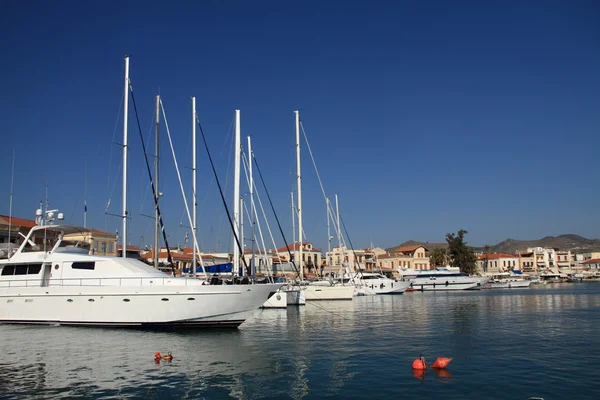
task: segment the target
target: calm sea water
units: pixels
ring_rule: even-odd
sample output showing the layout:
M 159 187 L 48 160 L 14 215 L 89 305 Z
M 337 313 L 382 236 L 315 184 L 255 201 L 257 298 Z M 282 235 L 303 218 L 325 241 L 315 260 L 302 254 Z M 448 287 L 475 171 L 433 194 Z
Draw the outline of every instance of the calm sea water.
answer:
M 356 298 L 351 302 L 309 303 L 306 307 L 259 311 L 237 331 L 170 333 L 108 329 L 0 325 L 0 398 L 206 398 L 210 399 L 227 398 L 308 398 L 387 399 L 391 398 L 496 399 L 526 399 L 531 396 L 553 399 L 600 399 L 600 284 L 542 285 L 528 289 L 447 293 L 408 293 L 401 296 L 377 296 Z M 412 372 L 411 363 L 421 352 L 430 363 L 438 356 L 454 357 L 447 370 L 438 373 L 431 369 L 423 376 Z M 155 364 L 154 351 L 173 352 L 174 361 Z

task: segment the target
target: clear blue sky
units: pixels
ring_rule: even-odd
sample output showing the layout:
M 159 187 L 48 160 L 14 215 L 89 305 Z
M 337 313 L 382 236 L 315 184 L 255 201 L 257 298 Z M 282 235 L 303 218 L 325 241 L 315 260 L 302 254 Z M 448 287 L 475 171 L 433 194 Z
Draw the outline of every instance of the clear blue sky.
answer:
M 418 1 L 240 1 L 166 2 L 34 2 L 5 3 L 0 19 L 2 46 L 0 113 L 3 146 L 0 213 L 8 215 L 12 153 L 16 153 L 13 215 L 32 219 L 48 184 L 50 206 L 61 208 L 71 224 L 83 224 L 83 202 L 87 190 L 88 226 L 113 232 L 120 229 L 120 219 L 104 215 L 108 198 L 112 199 L 109 213 L 121 213 L 120 148 L 112 143 L 122 141 L 121 107 L 124 55 L 131 54 L 131 74 L 143 132 L 153 151 L 152 123 L 155 93 L 161 91 L 188 195 L 191 190 L 191 96 L 197 96 L 197 110 L 231 204 L 231 125 L 235 108 L 241 109 L 243 144 L 249 134 L 287 236 L 291 240 L 290 192 L 295 189 L 294 110 L 298 108 L 328 194 L 339 194 L 341 211 L 355 247 L 391 247 L 406 240 L 443 241 L 446 233 L 466 229 L 472 245 L 494 244 L 506 238 L 532 239 L 568 233 L 600 237 L 598 149 L 600 145 L 600 7 L 596 1 L 510 1 L 506 2 Z M 134 113 L 130 111 L 129 243 L 151 244 L 153 222 L 140 214 L 152 214 L 152 204 Z M 203 147 L 198 146 L 198 195 L 201 244 L 207 250 L 228 250 L 231 238 Z M 184 208 L 165 134 L 161 139 L 163 210 L 171 244 L 183 243 L 186 228 L 180 226 Z M 305 229 L 309 242 L 326 249 L 325 208 L 305 146 L 303 152 Z

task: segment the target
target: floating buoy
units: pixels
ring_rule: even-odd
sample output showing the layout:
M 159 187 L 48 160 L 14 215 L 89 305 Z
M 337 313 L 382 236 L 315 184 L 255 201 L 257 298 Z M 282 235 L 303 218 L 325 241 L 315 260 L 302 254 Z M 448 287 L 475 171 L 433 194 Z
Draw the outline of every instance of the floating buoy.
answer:
M 160 360 L 162 357 L 160 353 L 161 352 L 155 352 L 154 354 L 155 360 Z
M 169 361 L 170 361 L 174 358 L 173 357 L 170 352 L 166 355 L 162 356 L 163 359 Z
M 452 358 L 448 358 L 438 357 L 432 365 L 431 367 L 433 368 L 437 368 L 442 369 L 446 368 L 448 364 L 452 361 Z
M 414 360 L 412 364 L 412 368 L 416 370 L 426 370 L 427 368 L 427 364 L 425 360 L 421 355 L 420 357 Z

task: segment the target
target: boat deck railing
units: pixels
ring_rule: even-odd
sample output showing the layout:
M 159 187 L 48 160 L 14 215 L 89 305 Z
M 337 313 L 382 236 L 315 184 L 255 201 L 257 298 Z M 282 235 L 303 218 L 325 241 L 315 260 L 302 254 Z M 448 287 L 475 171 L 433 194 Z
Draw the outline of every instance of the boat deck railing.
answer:
M 201 284 L 207 281 L 191 277 L 179 277 L 175 278 L 171 277 L 123 277 L 121 278 L 115 277 L 109 278 L 66 278 L 34 279 L 0 279 L 0 288 L 13 287 L 82 287 L 86 286 L 97 287 L 144 286 L 154 287 L 157 286 L 195 286 Z

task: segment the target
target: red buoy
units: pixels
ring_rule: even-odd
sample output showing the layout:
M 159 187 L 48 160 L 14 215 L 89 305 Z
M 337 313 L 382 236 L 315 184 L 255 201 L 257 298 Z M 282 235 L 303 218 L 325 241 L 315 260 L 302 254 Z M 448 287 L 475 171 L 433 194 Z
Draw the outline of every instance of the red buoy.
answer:
M 418 370 L 426 370 L 427 368 L 427 364 L 424 358 L 421 356 L 413 361 L 412 366 L 413 369 Z
M 448 364 L 452 361 L 452 358 L 446 358 L 438 357 L 432 365 L 432 368 L 437 368 L 442 369 L 446 368 Z
M 155 359 L 156 360 L 160 360 L 162 357 L 160 353 L 161 352 L 156 352 L 154 353 Z

